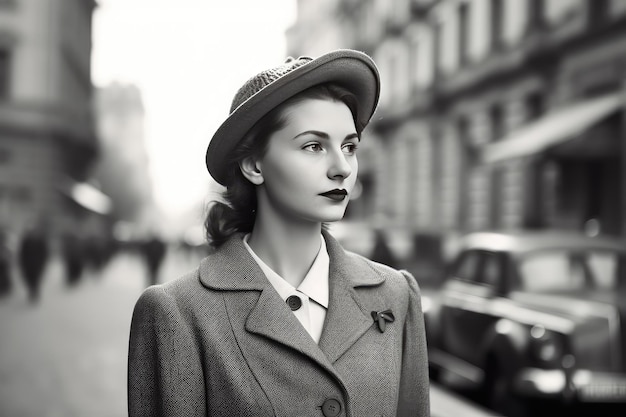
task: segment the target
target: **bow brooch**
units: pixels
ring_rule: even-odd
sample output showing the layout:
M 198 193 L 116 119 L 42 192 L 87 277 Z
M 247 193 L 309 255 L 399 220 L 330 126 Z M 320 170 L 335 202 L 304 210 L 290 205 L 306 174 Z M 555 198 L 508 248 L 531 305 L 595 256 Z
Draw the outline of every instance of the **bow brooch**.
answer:
M 383 311 L 372 311 L 371 314 L 373 318 L 374 322 L 376 322 L 381 333 L 384 333 L 386 326 L 386 322 L 394 322 L 395 318 L 391 310 L 389 309 Z

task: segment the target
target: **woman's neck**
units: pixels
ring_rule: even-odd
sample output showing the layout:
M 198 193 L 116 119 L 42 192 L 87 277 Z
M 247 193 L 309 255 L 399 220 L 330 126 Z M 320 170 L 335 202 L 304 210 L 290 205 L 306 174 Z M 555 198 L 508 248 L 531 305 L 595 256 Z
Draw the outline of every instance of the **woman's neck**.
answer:
M 253 251 L 273 270 L 293 286 L 298 287 L 306 275 L 318 254 L 320 247 L 321 223 L 307 222 L 290 222 L 277 218 L 257 213 L 257 218 L 248 242 Z

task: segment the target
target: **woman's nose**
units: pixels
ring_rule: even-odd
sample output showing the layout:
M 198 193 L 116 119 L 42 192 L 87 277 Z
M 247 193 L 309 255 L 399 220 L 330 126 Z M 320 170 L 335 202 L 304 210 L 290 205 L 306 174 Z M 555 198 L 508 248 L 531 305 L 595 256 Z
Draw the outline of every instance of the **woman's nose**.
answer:
M 328 172 L 328 177 L 332 179 L 339 178 L 345 179 L 351 175 L 352 171 L 352 167 L 343 151 L 339 150 L 337 151 L 331 152 L 329 157 L 331 158 L 330 166 Z

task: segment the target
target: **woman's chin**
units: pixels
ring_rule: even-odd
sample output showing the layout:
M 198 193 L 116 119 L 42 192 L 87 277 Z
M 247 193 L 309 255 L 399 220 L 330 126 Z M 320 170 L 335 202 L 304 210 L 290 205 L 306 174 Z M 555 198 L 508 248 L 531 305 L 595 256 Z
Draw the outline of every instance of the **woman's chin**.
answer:
M 331 223 L 339 221 L 343 219 L 345 214 L 345 208 L 343 208 L 343 209 L 334 213 L 325 213 L 325 215 L 321 217 L 321 222 L 324 223 Z

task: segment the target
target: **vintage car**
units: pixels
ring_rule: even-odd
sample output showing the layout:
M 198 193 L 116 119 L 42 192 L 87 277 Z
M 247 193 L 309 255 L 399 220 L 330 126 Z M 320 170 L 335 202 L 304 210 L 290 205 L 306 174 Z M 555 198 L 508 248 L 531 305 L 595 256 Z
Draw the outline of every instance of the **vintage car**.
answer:
M 460 239 L 456 258 L 451 264 L 440 287 L 422 291 L 432 377 L 451 387 L 464 389 L 471 388 L 493 409 L 509 416 L 529 414 L 530 405 L 555 403 L 564 408 L 585 408 L 587 403 L 599 408 L 612 403 L 611 410 L 626 405 L 626 241 L 614 238 L 555 232 L 487 233 L 473 233 Z

